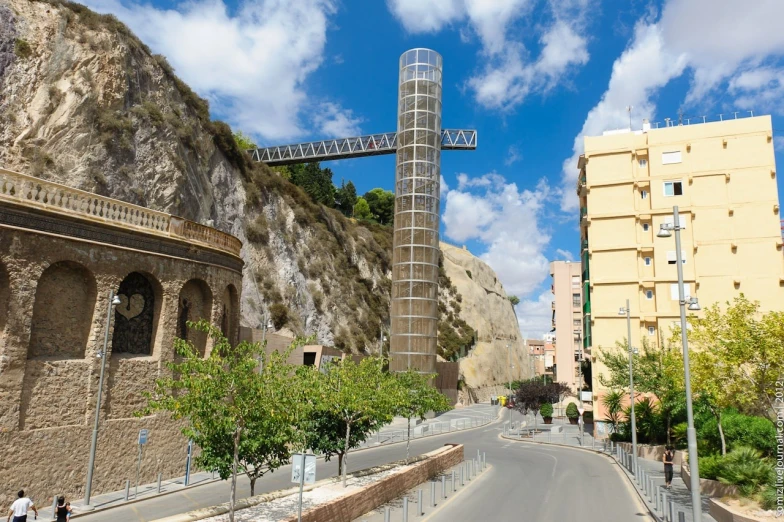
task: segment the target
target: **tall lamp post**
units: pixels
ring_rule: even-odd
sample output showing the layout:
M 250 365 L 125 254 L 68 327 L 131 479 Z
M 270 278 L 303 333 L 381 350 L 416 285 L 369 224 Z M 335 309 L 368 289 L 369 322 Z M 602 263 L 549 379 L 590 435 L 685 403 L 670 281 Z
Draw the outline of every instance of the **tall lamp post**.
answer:
M 678 206 L 673 206 L 673 213 L 674 218 L 672 224 L 662 223 L 656 237 L 665 238 L 671 237 L 674 230 L 675 234 L 676 260 L 677 267 L 681 338 L 682 342 L 684 367 L 687 415 L 687 438 L 689 463 L 691 475 L 690 479 L 693 514 L 693 521 L 702 521 L 702 512 L 699 477 L 697 445 L 694 423 L 690 377 L 690 368 L 687 335 L 686 306 L 691 311 L 697 311 L 701 309 L 696 297 L 691 297 L 686 302 L 683 275 L 680 231 L 684 228 L 680 226 Z
M 114 307 L 121 304 L 119 297 L 115 295 L 114 290 L 110 290 L 109 295 L 106 326 L 103 347 L 102 351 L 98 355 L 101 360 L 99 383 L 96 404 L 94 423 L 88 466 L 88 472 L 85 490 L 84 505 L 82 509 L 86 511 L 94 509 L 90 503 L 93 472 L 97 446 L 103 385 L 106 364 L 109 333 L 111 326 L 112 312 L 114 311 Z
M 511 362 L 511 345 L 507 342 L 508 356 L 508 376 L 509 396 L 507 400 L 507 408 L 509 411 L 509 429 L 512 430 L 512 409 L 509 405 L 509 401 L 511 401 L 512 397 L 511 374 L 511 370 L 513 366 Z
M 636 477 L 638 471 L 637 462 L 637 438 L 636 427 L 635 404 L 634 392 L 633 369 L 633 351 L 631 339 L 631 330 L 630 303 L 627 298 L 625 308 L 619 308 L 619 315 L 625 315 L 627 320 L 627 324 L 629 368 L 630 396 L 631 410 L 631 424 L 633 452 L 633 472 Z

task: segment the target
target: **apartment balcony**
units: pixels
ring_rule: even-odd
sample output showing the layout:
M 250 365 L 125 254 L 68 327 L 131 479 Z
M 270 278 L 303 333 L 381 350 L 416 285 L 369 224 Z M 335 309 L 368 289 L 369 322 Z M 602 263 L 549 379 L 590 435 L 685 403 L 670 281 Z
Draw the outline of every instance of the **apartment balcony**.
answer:
M 585 239 L 581 241 L 581 250 L 583 250 L 584 251 L 588 249 L 589 244 L 587 239 Z

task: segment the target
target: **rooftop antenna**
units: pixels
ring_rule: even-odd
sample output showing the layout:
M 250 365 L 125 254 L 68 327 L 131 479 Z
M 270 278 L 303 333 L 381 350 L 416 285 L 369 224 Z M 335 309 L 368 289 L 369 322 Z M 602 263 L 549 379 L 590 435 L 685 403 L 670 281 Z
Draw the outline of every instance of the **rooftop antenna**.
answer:
M 629 128 L 631 131 L 632 127 L 632 117 L 631 113 L 633 108 L 634 107 L 630 105 L 625 107 L 628 113 L 629 117 Z

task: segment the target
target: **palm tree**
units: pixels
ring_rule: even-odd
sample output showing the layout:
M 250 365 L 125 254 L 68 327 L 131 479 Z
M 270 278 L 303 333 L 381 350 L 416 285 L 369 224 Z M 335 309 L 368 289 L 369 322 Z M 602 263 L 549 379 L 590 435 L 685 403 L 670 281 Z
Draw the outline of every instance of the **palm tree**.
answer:
M 623 401 L 625 397 L 625 393 L 620 390 L 611 390 L 602 397 L 601 401 L 607 410 L 607 415 L 603 420 L 610 423 L 612 433 L 618 433 L 618 426 L 622 419 Z

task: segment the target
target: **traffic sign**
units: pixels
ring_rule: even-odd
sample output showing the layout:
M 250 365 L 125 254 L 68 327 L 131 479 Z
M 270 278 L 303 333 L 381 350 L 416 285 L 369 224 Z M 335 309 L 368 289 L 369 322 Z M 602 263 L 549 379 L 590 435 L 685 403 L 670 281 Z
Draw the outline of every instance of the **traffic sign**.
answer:
M 138 439 L 138 444 L 140 445 L 144 445 L 147 443 L 148 439 L 149 430 L 145 429 L 140 429 Z
M 305 465 L 304 484 L 311 484 L 315 483 L 316 471 L 316 456 L 312 454 L 305 454 Z M 302 456 L 301 452 L 296 454 L 292 455 L 292 473 L 291 482 L 299 484 L 302 478 L 301 474 L 302 466 Z
M 582 415 L 584 414 L 585 410 L 584 408 L 578 408 L 579 415 L 583 416 Z

